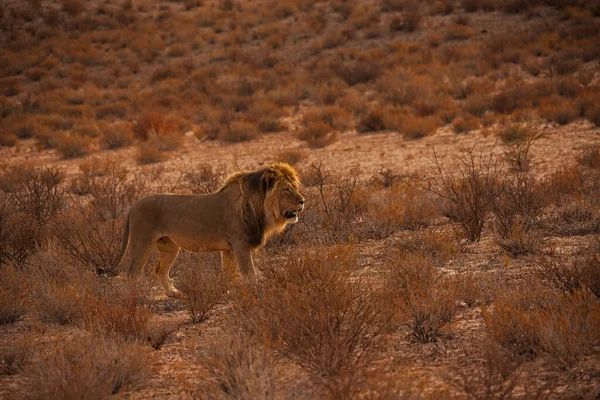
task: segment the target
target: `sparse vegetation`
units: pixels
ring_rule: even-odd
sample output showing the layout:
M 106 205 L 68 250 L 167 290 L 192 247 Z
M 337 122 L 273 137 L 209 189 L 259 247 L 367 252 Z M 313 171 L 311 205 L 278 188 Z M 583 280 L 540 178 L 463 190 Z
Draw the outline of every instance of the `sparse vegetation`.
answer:
M 599 81 L 599 1 L 515 0 L 383 0 L 377 3 L 354 0 L 175 1 L 11 0 L 0 4 L 0 375 L 0 398 L 78 398 L 187 396 L 203 398 L 286 398 L 299 393 L 302 398 L 590 398 L 596 395 L 600 322 L 600 220 Z M 148 275 L 134 282 L 115 269 L 127 213 L 137 197 L 159 192 L 204 194 L 218 190 L 231 172 L 271 161 L 286 161 L 298 169 L 306 202 L 298 220 L 254 253 L 258 283 L 239 282 L 236 271 L 221 271 L 219 254 L 180 255 L 171 273 L 176 287 L 184 293 L 180 300 L 159 295 L 152 269 L 156 254 L 150 256 Z

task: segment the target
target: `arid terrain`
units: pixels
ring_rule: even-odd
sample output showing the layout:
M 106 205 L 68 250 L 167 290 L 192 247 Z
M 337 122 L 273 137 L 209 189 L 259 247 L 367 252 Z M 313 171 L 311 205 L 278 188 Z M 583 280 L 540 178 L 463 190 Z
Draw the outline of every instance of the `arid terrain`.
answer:
M 27 0 L 5 0 L 0 5 L 0 398 L 79 399 L 97 398 L 368 399 L 456 398 L 461 399 L 599 399 L 600 393 L 600 2 L 569 0 L 331 0 Z M 296 223 L 272 238 L 253 255 L 259 283 L 249 284 L 234 271 L 222 270 L 218 253 L 180 253 L 170 274 L 184 299 L 167 298 L 153 274 L 158 252 L 152 254 L 145 276 L 135 281 L 116 269 L 126 215 L 137 198 L 160 192 L 199 194 L 216 191 L 231 172 L 257 168 L 276 161 L 290 163 L 298 172 L 307 205 Z

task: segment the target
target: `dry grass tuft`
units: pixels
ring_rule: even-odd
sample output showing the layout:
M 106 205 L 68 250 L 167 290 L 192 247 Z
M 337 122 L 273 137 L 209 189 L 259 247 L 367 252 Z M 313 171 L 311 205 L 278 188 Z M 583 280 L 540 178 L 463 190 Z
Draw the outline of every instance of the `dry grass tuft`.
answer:
M 224 302 L 226 294 L 230 285 L 232 271 L 223 271 L 219 261 L 215 259 L 217 257 L 211 257 L 212 262 L 207 265 L 199 265 L 191 258 L 187 258 L 179 272 L 176 286 L 183 294 L 183 300 L 193 323 L 199 323 L 204 321 L 214 314 L 216 307 Z M 204 257 L 205 260 L 209 257 Z
M 562 366 L 568 368 L 580 357 L 591 352 L 600 340 L 600 305 L 596 297 L 585 291 L 559 294 L 552 290 L 541 287 L 532 288 L 530 281 L 527 287 L 519 286 L 502 291 L 495 300 L 493 308 L 485 309 L 483 315 L 487 331 L 492 340 L 518 354 L 534 356 L 545 353 Z
M 267 349 L 261 348 L 260 344 L 254 343 L 245 335 L 237 333 L 229 338 L 214 339 L 209 347 L 208 355 L 198 357 L 203 366 L 207 368 L 213 379 L 212 385 L 208 387 L 211 398 L 220 399 L 243 399 L 258 398 L 267 400 L 276 398 L 274 372 L 274 361 Z
M 480 239 L 483 228 L 490 215 L 492 205 L 496 199 L 503 191 L 500 183 L 501 167 L 499 159 L 494 155 L 493 148 L 483 146 L 477 151 L 475 145 L 470 148 L 462 148 L 462 154 L 456 157 L 457 164 L 455 172 L 451 172 L 443 165 L 434 151 L 433 161 L 435 165 L 438 183 L 438 187 L 428 188 L 433 192 L 449 203 L 448 215 L 459 223 L 469 240 L 474 241 Z
M 389 263 L 385 276 L 388 289 L 396 306 L 401 312 L 400 318 L 406 322 L 414 339 L 422 343 L 428 343 L 436 340 L 445 326 L 452 321 L 457 309 L 454 286 L 451 280 L 444 279 L 436 268 L 430 258 L 425 256 L 421 253 L 400 255 L 396 261 Z
M 382 306 L 383 299 L 377 289 L 367 283 L 356 271 L 356 260 L 353 250 L 345 246 L 336 246 L 322 250 L 304 249 L 290 254 L 281 262 L 264 267 L 264 280 L 261 290 L 256 294 L 248 293 L 238 298 L 236 307 L 238 319 L 247 331 L 262 339 L 266 345 L 275 349 L 315 373 L 314 377 L 321 381 L 333 395 L 346 392 L 353 379 L 346 379 L 355 376 L 364 364 L 376 350 L 375 345 L 390 317 L 390 309 Z
M 24 370 L 31 357 L 31 342 L 27 339 L 21 339 L 10 344 L 10 346 L 0 348 L 0 376 L 20 374 Z
M 29 368 L 26 374 L 29 381 L 29 391 L 34 398 L 63 398 L 74 399 L 78 398 L 101 399 L 122 392 L 130 390 L 145 380 L 149 375 L 149 354 L 137 345 L 93 335 L 77 338 L 68 343 L 63 343 L 54 346 L 48 354 Z
M 25 274 L 10 265 L 3 265 L 0 271 L 0 325 L 10 323 L 17 321 L 25 315 L 27 309 L 28 291 L 27 283 L 28 279 Z
M 94 294 L 86 297 L 83 321 L 83 326 L 89 331 L 100 335 L 113 337 L 120 340 L 143 343 L 149 337 L 150 327 L 150 322 L 152 315 L 151 305 L 148 300 L 149 286 L 141 279 L 136 282 L 117 282 L 113 279 L 110 285 L 101 286 Z
M 335 142 L 337 138 L 337 134 L 332 126 L 324 122 L 310 120 L 305 122 L 305 126 L 297 133 L 297 138 L 306 142 L 310 148 L 323 148 Z

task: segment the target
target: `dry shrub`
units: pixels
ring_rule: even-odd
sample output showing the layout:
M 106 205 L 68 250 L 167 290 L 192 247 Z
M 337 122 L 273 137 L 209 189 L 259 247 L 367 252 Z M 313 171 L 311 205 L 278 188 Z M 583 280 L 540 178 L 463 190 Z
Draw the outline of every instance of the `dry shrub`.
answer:
M 467 116 L 466 116 L 464 117 L 459 117 L 455 118 L 452 122 L 452 127 L 456 133 L 462 133 L 471 131 L 479 128 L 479 119 Z
M 577 198 L 581 193 L 583 184 L 582 180 L 583 176 L 581 167 L 578 165 L 570 165 L 562 167 L 548 177 L 544 183 L 547 195 L 552 202 L 558 205 L 568 204 L 574 197 Z
M 219 261 L 217 257 L 211 257 L 209 262 L 204 263 L 201 265 L 192 258 L 186 258 L 178 273 L 178 277 L 176 287 L 183 293 L 183 301 L 185 305 L 193 323 L 199 323 L 204 321 L 214 314 L 216 307 L 224 302 L 227 291 L 233 276 L 234 271 L 223 271 Z M 208 256 L 203 259 L 207 260 Z
M 541 117 L 558 123 L 562 125 L 570 123 L 579 116 L 579 111 L 572 101 L 559 97 L 551 97 L 551 98 L 542 100 L 541 104 L 538 111 Z
M 470 271 L 462 272 L 459 270 L 453 278 L 456 289 L 456 297 L 468 307 L 472 307 L 478 305 L 485 305 L 491 303 L 492 287 L 490 279 L 484 274 L 476 274 Z
M 332 71 L 336 73 L 338 77 L 342 79 L 350 86 L 367 83 L 376 79 L 381 75 L 383 69 L 381 64 L 368 53 L 363 54 L 361 53 L 355 58 L 346 57 L 342 55 L 332 61 L 330 67 Z
M 430 258 L 438 263 L 447 260 L 457 253 L 458 249 L 455 243 L 455 239 L 449 235 L 437 232 L 426 230 L 414 231 L 411 236 L 402 238 L 398 243 L 398 249 L 402 254 L 419 255 Z
M 341 131 L 348 130 L 351 126 L 352 117 L 349 112 L 337 105 L 329 105 L 331 106 L 320 107 L 316 109 L 313 109 L 306 113 L 303 119 L 304 124 L 308 124 L 311 122 L 319 121 L 329 125 L 336 130 Z
M 55 135 L 53 146 L 64 159 L 70 159 L 80 157 L 89 154 L 90 150 L 91 140 L 89 137 L 82 136 L 65 133 Z
M 121 166 L 116 161 L 110 161 L 106 167 L 105 176 L 97 176 L 93 173 L 84 171 L 72 179 L 74 183 L 91 195 L 86 199 L 71 194 L 71 206 L 68 212 L 65 212 L 57 222 L 55 233 L 57 241 L 57 251 L 64 257 L 77 265 L 81 265 L 99 274 L 113 274 L 121 248 L 124 220 L 128 209 L 136 198 L 141 194 L 144 188 L 144 180 L 140 177 L 131 177 L 128 168 Z
M 306 157 L 306 153 L 300 149 L 291 149 L 289 150 L 282 151 L 275 156 L 275 161 L 284 162 L 290 165 L 294 166 L 304 159 Z
M 204 163 L 197 166 L 193 172 L 189 172 L 185 175 L 184 179 L 186 183 L 186 188 L 195 194 L 203 194 L 215 192 L 223 183 L 229 172 L 227 167 L 223 163 L 213 164 Z
M 539 244 L 539 238 L 533 230 L 539 225 L 539 219 L 547 204 L 547 200 L 544 195 L 542 184 L 538 181 L 533 166 L 533 160 L 530 149 L 534 142 L 539 136 L 535 136 L 530 129 L 519 139 L 505 150 L 505 160 L 508 167 L 508 171 L 503 180 L 501 193 L 495 200 L 492 207 L 495 217 L 494 224 L 497 235 L 497 243 L 513 256 L 535 251 Z
M 506 144 L 510 144 L 522 142 L 527 140 L 532 137 L 532 131 L 530 126 L 526 124 L 512 123 L 507 123 L 509 124 L 504 124 L 498 127 L 496 134 L 501 141 Z
M 234 142 L 239 142 L 248 141 L 254 139 L 258 136 L 258 130 L 255 124 L 249 121 L 237 120 L 239 121 L 233 121 L 229 124 L 225 126 L 222 126 L 219 132 L 218 137 L 221 141 L 236 143 Z
M 254 343 L 245 334 L 235 333 L 236 335 L 220 339 L 214 338 L 209 346 L 208 355 L 198 356 L 200 362 L 209 372 L 213 380 L 208 389 L 211 398 L 220 399 L 247 399 L 258 398 L 267 400 L 276 398 L 274 387 L 274 361 L 269 352 Z
M 18 166 L 6 170 L 0 177 L 0 240 L 0 261 L 9 261 L 21 264 L 39 247 L 47 244 L 48 234 L 48 226 L 56 217 L 65 205 L 65 198 L 64 189 L 61 183 L 63 179 L 62 171 L 56 167 L 33 168 L 26 166 Z
M 309 120 L 309 121 L 305 123 L 303 128 L 297 133 L 296 137 L 301 140 L 306 141 L 310 148 L 322 148 L 327 146 L 336 141 L 337 137 L 337 133 L 335 132 L 333 127 L 326 123 L 318 121 Z
M 453 368 L 453 374 L 449 379 L 450 383 L 466 395 L 470 399 L 484 400 L 487 399 L 512 399 L 520 377 L 517 371 L 523 362 L 521 358 L 515 356 L 511 353 L 494 343 L 485 343 L 483 358 L 474 371 L 462 365 Z M 470 359 L 468 364 L 473 364 Z
M 442 328 L 452 321 L 457 309 L 454 287 L 451 280 L 445 279 L 433 264 L 431 258 L 418 253 L 411 254 L 399 254 L 396 260 L 388 264 L 385 275 L 386 284 L 396 308 L 401 311 L 400 318 L 406 322 L 410 329 L 411 336 L 419 342 L 424 343 L 434 342 L 439 336 Z
M 432 134 L 436 132 L 437 127 L 435 123 L 432 118 L 428 117 L 424 117 L 406 116 L 402 121 L 401 128 L 401 132 L 405 138 L 412 140 L 421 138 Z
M 38 225 L 45 225 L 53 219 L 63 209 L 65 202 L 64 188 L 60 185 L 64 178 L 62 171 L 57 167 L 50 167 L 34 168 L 23 166 L 7 170 L 3 176 L 2 189 L 10 192 L 14 200 L 18 210 L 30 216 Z
M 21 339 L 11 343 L 10 346 L 0 348 L 0 376 L 10 375 L 14 375 L 22 372 L 27 364 L 31 356 L 31 343 L 26 339 Z
M 80 0 L 62 0 L 62 9 L 71 16 L 75 16 L 85 11 L 86 7 L 86 5 L 84 1 Z
M 573 258 L 567 260 L 552 258 L 542 258 L 538 265 L 537 274 L 540 278 L 558 289 L 558 290 L 572 294 L 579 291 L 588 290 L 596 296 L 600 298 L 600 256 L 595 254 L 591 254 L 586 256 Z
M 445 31 L 444 36 L 447 41 L 458 40 L 465 40 L 471 38 L 475 33 L 470 27 L 463 25 L 454 23 L 448 26 Z
M 384 114 L 380 108 L 373 108 L 367 112 L 362 114 L 357 124 L 356 128 L 359 133 L 364 133 L 384 130 L 386 127 L 384 120 Z
M 132 125 L 126 122 L 118 122 L 111 125 L 103 126 L 100 142 L 101 146 L 106 149 L 114 149 L 124 147 L 132 144 L 134 140 L 134 134 Z
M 37 238 L 39 238 L 37 231 L 39 228 L 26 214 L 18 211 L 10 195 L 0 190 L 0 264 L 4 264 L 13 263 L 19 265 L 24 263 L 27 259 L 37 248 Z
M 164 161 L 167 157 L 164 150 L 161 148 L 160 143 L 156 140 L 149 140 L 139 144 L 138 148 L 137 157 L 137 162 L 142 165 L 151 164 Z
M 266 345 L 275 349 L 315 373 L 314 377 L 321 380 L 335 398 L 340 398 L 335 394 L 346 393 L 353 377 L 359 376 L 362 368 L 376 349 L 375 345 L 390 317 L 391 310 L 383 305 L 383 299 L 377 289 L 358 274 L 355 252 L 347 246 L 336 246 L 324 249 L 302 249 L 288 254 L 283 261 L 267 265 L 263 268 L 264 282 L 258 294 L 247 293 L 238 297 L 236 308 L 239 321 L 248 331 L 263 339 Z
M 448 203 L 448 216 L 458 222 L 469 240 L 474 241 L 479 240 L 484 226 L 489 217 L 492 205 L 496 199 L 502 192 L 500 177 L 502 172 L 499 160 L 494 154 L 494 146 L 482 146 L 476 151 L 476 144 L 469 148 L 462 148 L 462 154 L 455 157 L 457 164 L 454 172 L 450 172 L 441 162 L 434 151 L 433 159 L 437 181 L 437 187 L 427 187 L 431 191 L 439 196 Z
M 176 150 L 180 145 L 182 133 L 176 119 L 160 112 L 148 111 L 141 114 L 133 128 L 135 135 L 142 140 L 154 140 L 162 151 Z
M 592 146 L 584 151 L 577 158 L 578 163 L 582 166 L 593 169 L 600 169 L 600 145 Z
M 590 353 L 600 340 L 600 305 L 597 298 L 584 291 L 559 294 L 552 290 L 541 287 L 532 287 L 532 281 L 526 286 L 508 288 L 499 293 L 492 308 L 484 309 L 483 316 L 488 334 L 492 340 L 518 354 L 531 355 L 547 354 L 562 366 L 570 367 L 582 356 Z
M 67 343 L 61 342 L 55 345 L 50 352 L 28 369 L 26 373 L 29 382 L 28 391 L 32 398 L 91 399 L 101 399 L 131 389 L 145 380 L 150 374 L 150 361 L 149 354 L 137 345 L 95 335 L 76 338 Z
M 600 105 L 596 104 L 591 104 L 585 111 L 585 118 L 586 118 L 597 126 L 600 126 Z
M 358 188 L 358 181 L 359 171 L 355 169 L 350 170 L 346 175 L 338 176 L 333 173 L 321 163 L 312 163 L 309 170 L 304 178 L 304 182 L 308 188 L 314 188 L 317 192 L 317 199 L 313 202 L 306 202 L 319 211 L 320 220 L 317 223 L 329 231 L 331 237 L 341 240 L 348 240 L 352 233 L 352 226 L 358 215 L 359 210 L 354 198 Z
M 150 320 L 152 316 L 151 306 L 148 300 L 149 288 L 148 283 L 142 279 L 134 282 L 129 280 L 117 282 L 113 278 L 110 283 L 99 287 L 94 293 L 85 299 L 85 313 L 82 325 L 88 330 L 106 336 L 106 335 L 131 342 L 143 342 L 147 339 L 150 328 Z
M 389 187 L 375 192 L 371 187 L 360 188 L 357 192 L 354 202 L 363 208 L 362 214 L 361 230 L 365 230 L 368 237 L 383 238 L 388 236 L 399 229 L 406 229 L 413 230 L 428 226 L 433 219 L 439 215 L 437 206 L 431 193 L 423 190 L 412 182 L 393 182 Z
M 17 136 L 9 132 L 5 131 L 0 131 L 0 147 L 4 146 L 5 147 L 13 147 L 17 145 L 18 141 L 18 140 Z
M 22 271 L 16 269 L 10 265 L 3 265 L 0 269 L 0 325 L 15 322 L 25 315 L 27 306 L 26 302 L 28 298 L 27 276 L 22 273 Z
M 90 290 L 93 282 L 90 278 L 89 272 L 78 270 L 73 266 L 60 260 L 54 252 L 39 252 L 31 257 L 24 271 L 28 275 L 31 282 L 31 308 L 34 314 L 42 321 L 62 325 L 78 323 L 82 320 L 85 299 Z

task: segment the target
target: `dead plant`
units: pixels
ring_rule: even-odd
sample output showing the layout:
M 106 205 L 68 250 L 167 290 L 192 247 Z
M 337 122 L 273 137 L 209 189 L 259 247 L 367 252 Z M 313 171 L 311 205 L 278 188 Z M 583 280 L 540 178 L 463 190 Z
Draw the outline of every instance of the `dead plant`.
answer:
M 469 240 L 475 241 L 480 239 L 483 228 L 489 217 L 491 210 L 491 206 L 503 190 L 500 178 L 502 174 L 500 160 L 495 156 L 494 151 L 495 146 L 482 146 L 476 151 L 476 144 L 469 148 L 462 147 L 460 155 L 456 157 L 457 164 L 455 173 L 447 169 L 434 151 L 433 158 L 437 180 L 437 186 L 430 185 L 426 188 L 436 194 L 449 203 L 448 215 L 458 222 Z
M 125 391 L 144 381 L 149 375 L 149 354 L 138 345 L 99 336 L 94 335 L 77 338 L 69 343 L 60 343 L 54 346 L 51 351 L 29 369 L 26 374 L 29 382 L 28 392 L 35 398 L 90 399 L 101 399 Z

